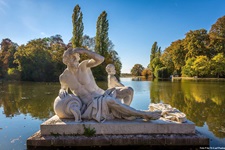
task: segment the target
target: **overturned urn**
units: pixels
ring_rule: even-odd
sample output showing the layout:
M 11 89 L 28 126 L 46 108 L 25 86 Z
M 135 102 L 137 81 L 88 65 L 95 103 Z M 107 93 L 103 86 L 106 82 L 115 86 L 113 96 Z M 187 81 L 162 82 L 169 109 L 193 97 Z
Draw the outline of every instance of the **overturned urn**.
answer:
M 75 118 L 75 122 L 80 122 L 81 120 L 81 112 L 80 110 L 82 106 L 82 103 L 78 97 L 72 94 L 68 94 L 68 95 L 62 98 L 58 96 L 55 100 L 54 103 L 54 111 L 56 115 L 60 118 Z

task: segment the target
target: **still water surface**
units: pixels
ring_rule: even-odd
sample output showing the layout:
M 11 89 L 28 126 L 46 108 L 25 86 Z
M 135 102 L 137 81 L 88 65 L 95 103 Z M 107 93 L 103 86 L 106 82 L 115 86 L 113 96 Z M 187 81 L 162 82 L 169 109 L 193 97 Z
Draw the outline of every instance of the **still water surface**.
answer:
M 130 105 L 136 109 L 147 110 L 149 103 L 158 103 L 160 102 L 169 104 L 172 106 L 177 108 L 186 114 L 188 119 L 194 122 L 198 131 L 210 138 L 210 147 L 221 147 L 225 148 L 225 82 L 187 81 L 172 82 L 170 81 L 134 81 L 130 78 L 121 78 L 121 82 L 125 85 L 133 88 L 135 92 L 133 101 Z M 21 82 L 14 83 L 0 83 L 0 150 L 26 149 L 26 139 L 40 129 L 40 124 L 49 118 L 54 115 L 53 106 L 54 99 L 58 94 L 60 87 L 59 83 L 43 83 Z M 105 90 L 107 86 L 107 83 L 100 82 L 97 84 Z

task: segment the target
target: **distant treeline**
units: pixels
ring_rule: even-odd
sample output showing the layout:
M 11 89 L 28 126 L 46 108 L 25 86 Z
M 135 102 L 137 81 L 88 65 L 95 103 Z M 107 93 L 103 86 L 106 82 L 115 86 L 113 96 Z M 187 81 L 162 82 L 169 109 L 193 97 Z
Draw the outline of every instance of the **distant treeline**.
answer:
M 216 23 L 212 25 L 210 31 L 208 32 L 204 29 L 195 30 L 193 31 L 189 31 L 186 35 L 184 39 L 180 39 L 171 43 L 171 45 L 165 49 L 162 55 L 159 47 L 158 49 L 157 42 L 153 44 L 151 52 L 151 60 L 149 66 L 153 73 L 155 77 L 168 77 L 171 75 L 176 75 L 186 77 L 186 76 L 191 77 L 195 76 L 202 77 L 225 77 L 225 15 L 224 17 L 219 18 Z
M 225 15 L 217 20 L 215 24 L 212 25 L 210 31 L 208 32 L 204 29 L 195 30 L 193 31 L 189 31 L 186 35 L 184 39 L 180 39 L 171 43 L 172 44 L 161 53 L 161 47 L 158 46 L 156 41 L 152 46 L 150 57 L 150 62 L 147 68 L 145 68 L 140 64 L 135 64 L 131 71 L 133 75 L 139 76 L 143 75 L 147 77 L 150 75 L 157 78 L 167 78 L 171 75 L 186 77 L 195 77 L 193 76 L 204 78 L 213 78 L 211 77 L 224 78 L 225 76 Z
M 118 76 L 120 76 L 122 65 L 118 56 L 118 54 L 114 49 L 113 43 L 109 40 L 108 35 L 108 23 L 107 14 L 104 10 L 97 19 L 96 32 L 96 37 L 90 37 L 87 35 L 83 35 L 83 31 L 84 27 L 82 21 L 83 15 L 78 4 L 74 8 L 72 17 L 73 29 L 73 36 L 68 44 L 65 44 L 62 39 L 61 35 L 58 34 L 54 36 L 49 37 L 30 40 L 27 44 L 17 45 L 19 44 L 15 43 L 8 38 L 2 39 L 0 51 L 0 79 L 18 80 L 27 81 L 58 81 L 58 77 L 63 71 L 66 67 L 62 60 L 62 56 L 65 50 L 71 47 L 75 48 L 82 47 L 96 52 L 105 57 L 105 61 L 100 65 L 92 69 L 96 80 L 107 80 L 107 74 L 105 70 L 105 66 L 110 63 L 114 64 Z M 81 55 L 81 61 L 88 58 L 86 55 Z
M 128 73 L 121 73 L 121 77 L 132 77 L 132 74 Z

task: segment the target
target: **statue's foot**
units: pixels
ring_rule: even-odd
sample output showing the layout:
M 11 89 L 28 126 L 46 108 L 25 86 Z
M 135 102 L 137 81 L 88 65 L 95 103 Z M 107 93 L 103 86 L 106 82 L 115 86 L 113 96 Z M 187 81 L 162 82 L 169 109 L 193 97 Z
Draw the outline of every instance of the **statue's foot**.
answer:
M 144 117 L 144 119 L 149 120 L 156 120 L 160 118 L 161 117 L 161 113 L 163 112 L 159 111 L 151 111 L 153 112 L 147 111 L 149 112 L 145 112 Z

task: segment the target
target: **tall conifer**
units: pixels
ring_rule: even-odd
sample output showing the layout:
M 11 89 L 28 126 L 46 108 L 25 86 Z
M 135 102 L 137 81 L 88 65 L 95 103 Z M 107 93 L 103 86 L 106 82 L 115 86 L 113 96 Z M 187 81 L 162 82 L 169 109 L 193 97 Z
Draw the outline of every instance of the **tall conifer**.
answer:
M 72 44 L 73 48 L 80 47 L 82 46 L 83 40 L 83 30 L 84 28 L 82 20 L 83 19 L 83 15 L 79 6 L 80 5 L 76 5 L 74 8 L 72 18 L 73 27 L 73 31 Z
M 103 11 L 98 18 L 96 28 L 96 40 L 95 51 L 101 55 L 104 55 L 102 56 L 106 57 L 108 53 L 109 42 L 108 33 L 109 23 L 108 25 L 107 15 L 106 11 Z
M 93 69 L 93 74 L 94 74 L 96 79 L 99 80 L 106 80 L 107 78 L 107 72 L 106 74 L 105 68 L 108 63 L 113 63 L 109 61 L 111 56 L 110 57 L 109 50 L 109 45 L 108 30 L 109 26 L 107 18 L 107 14 L 106 11 L 103 11 L 98 18 L 96 26 L 96 30 L 95 45 L 95 52 L 105 57 L 105 61 L 100 65 Z

